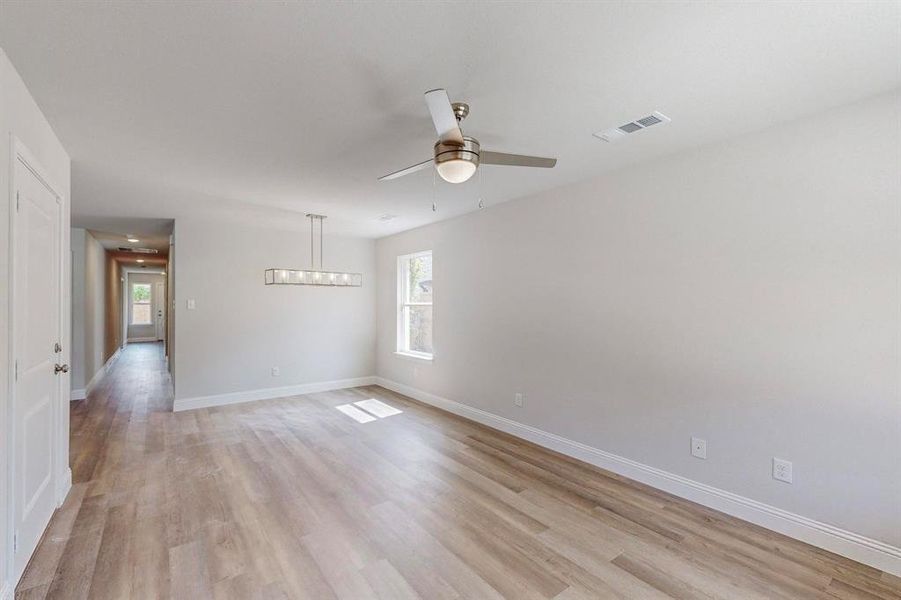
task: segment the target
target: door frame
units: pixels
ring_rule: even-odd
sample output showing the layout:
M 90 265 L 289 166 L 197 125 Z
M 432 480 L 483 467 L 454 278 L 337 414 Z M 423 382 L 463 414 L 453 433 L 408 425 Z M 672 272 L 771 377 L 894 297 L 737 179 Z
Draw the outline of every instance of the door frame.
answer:
M 155 327 L 155 333 L 158 341 L 162 341 L 165 348 L 166 332 L 166 297 L 167 293 L 166 288 L 166 282 L 164 278 L 163 281 L 154 282 L 154 296 L 155 300 L 153 308 L 153 315 Z M 156 290 L 162 290 L 159 292 Z
M 68 219 L 67 200 L 42 165 L 15 135 L 10 134 L 9 191 L 9 266 L 7 286 L 9 295 L 8 312 L 9 325 L 8 354 L 7 426 L 5 433 L 6 440 L 8 505 L 6 546 L 8 559 L 7 570 L 10 576 L 10 584 L 14 589 L 23 574 L 15 569 L 15 547 L 17 500 L 14 489 L 17 454 L 13 441 L 15 432 L 16 355 L 16 294 L 15 283 L 19 265 L 15 250 L 18 238 L 18 225 L 16 165 L 20 162 L 56 197 L 60 207 L 58 272 L 60 300 L 59 305 L 59 338 L 63 349 L 58 359 L 69 365 L 70 352 L 69 317 L 71 290 L 66 286 L 67 274 L 66 261 L 69 251 L 67 242 Z M 70 392 L 70 374 L 64 374 L 57 378 L 57 401 L 52 410 L 53 422 L 51 428 L 54 497 L 57 507 L 62 505 L 71 486 L 71 469 L 68 463 L 67 424 L 69 419 L 63 419 L 62 411 L 64 406 L 68 407 Z

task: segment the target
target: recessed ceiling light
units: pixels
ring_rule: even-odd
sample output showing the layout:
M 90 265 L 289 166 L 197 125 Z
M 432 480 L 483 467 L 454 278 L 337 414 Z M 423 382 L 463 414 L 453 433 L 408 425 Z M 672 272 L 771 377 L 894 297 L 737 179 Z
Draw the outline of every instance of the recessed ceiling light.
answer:
M 136 243 L 140 242 L 140 240 L 136 238 L 132 237 L 128 237 L 127 240 L 128 242 L 132 243 Z
M 145 262 L 144 259 L 137 259 L 136 263 L 141 263 Z

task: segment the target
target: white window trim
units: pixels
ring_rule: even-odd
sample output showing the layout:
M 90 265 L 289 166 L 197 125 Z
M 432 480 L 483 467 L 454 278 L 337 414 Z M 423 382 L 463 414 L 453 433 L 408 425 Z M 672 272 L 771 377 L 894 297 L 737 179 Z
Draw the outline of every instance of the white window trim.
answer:
M 129 315 L 128 326 L 145 327 L 154 325 L 153 316 L 154 311 L 153 300 L 154 287 L 152 283 L 146 282 L 139 281 L 135 282 L 131 282 L 128 288 L 129 298 Z M 134 301 L 134 287 L 138 285 L 146 285 L 150 287 L 150 298 L 146 304 L 150 307 L 150 321 L 147 323 L 134 323 L 134 305 L 144 305 L 145 303 Z
M 407 263 L 412 259 L 424 256 L 432 256 L 432 250 L 426 250 L 398 256 L 396 265 L 397 295 L 397 308 L 396 317 L 397 329 L 395 349 L 395 355 L 399 357 L 430 362 L 434 359 L 434 347 L 431 354 L 408 350 L 409 344 L 407 338 L 409 330 L 406 323 L 406 315 L 405 308 L 411 306 L 431 306 L 432 310 L 433 326 L 432 337 L 434 346 L 434 325 L 436 313 L 435 302 L 435 290 L 433 282 L 432 295 L 432 302 L 405 302 L 407 295 L 406 284 L 408 277 L 400 275 L 406 273 Z M 433 263 L 433 277 L 434 275 L 434 261 Z

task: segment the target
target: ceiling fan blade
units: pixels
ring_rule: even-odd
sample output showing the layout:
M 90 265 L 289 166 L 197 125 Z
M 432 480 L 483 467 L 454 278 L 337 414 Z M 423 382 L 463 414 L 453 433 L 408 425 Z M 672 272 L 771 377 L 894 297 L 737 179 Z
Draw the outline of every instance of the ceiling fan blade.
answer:
M 483 164 L 513 166 L 537 167 L 544 168 L 552 168 L 556 165 L 557 159 L 505 153 L 488 151 L 480 151 L 479 163 Z
M 411 166 L 386 175 L 378 178 L 379 181 L 389 180 L 398 178 L 420 170 L 434 164 L 434 159 L 430 159 Z
M 446 142 L 450 141 L 462 144 L 464 140 L 457 120 L 450 103 L 446 90 L 442 89 L 436 89 L 425 92 L 425 99 L 439 138 L 442 142 Z

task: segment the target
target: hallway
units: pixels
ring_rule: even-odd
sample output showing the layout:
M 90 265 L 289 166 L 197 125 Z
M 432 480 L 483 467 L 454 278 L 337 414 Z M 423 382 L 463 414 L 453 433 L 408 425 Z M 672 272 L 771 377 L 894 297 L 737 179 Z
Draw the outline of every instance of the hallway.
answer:
M 73 486 L 64 505 L 57 511 L 17 588 L 16 598 L 59 598 L 128 597 L 105 592 L 91 585 L 93 578 L 108 576 L 111 569 L 130 569 L 123 551 L 129 546 L 124 530 L 134 525 L 124 521 L 158 511 L 162 479 L 153 480 L 163 467 L 164 421 L 171 418 L 171 386 L 161 343 L 132 343 L 124 348 L 107 373 L 86 399 L 70 402 L 70 458 Z M 158 513 L 155 519 L 143 522 L 149 526 L 139 527 L 143 542 L 150 545 L 141 552 L 147 552 L 154 542 L 165 549 L 165 524 Z

